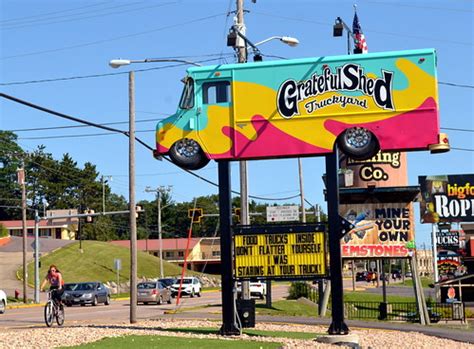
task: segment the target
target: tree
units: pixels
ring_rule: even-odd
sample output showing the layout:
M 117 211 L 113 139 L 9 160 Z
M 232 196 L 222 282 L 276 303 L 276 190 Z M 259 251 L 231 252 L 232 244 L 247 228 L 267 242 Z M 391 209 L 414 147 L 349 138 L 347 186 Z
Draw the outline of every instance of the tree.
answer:
M 15 219 L 21 219 L 21 210 L 19 209 L 21 205 L 21 193 L 19 185 L 17 183 L 17 169 L 21 166 L 22 160 L 25 154 L 16 142 L 18 137 L 13 133 L 8 131 L 0 131 L 0 220 Z

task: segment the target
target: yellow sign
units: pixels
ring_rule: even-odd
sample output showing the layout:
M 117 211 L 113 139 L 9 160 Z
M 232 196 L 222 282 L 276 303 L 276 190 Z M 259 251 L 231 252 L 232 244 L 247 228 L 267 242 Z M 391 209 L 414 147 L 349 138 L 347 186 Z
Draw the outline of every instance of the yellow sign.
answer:
M 234 235 L 235 263 L 235 278 L 254 278 L 256 277 L 275 278 L 313 277 L 326 275 L 326 265 L 325 232 L 313 232 L 257 234 Z

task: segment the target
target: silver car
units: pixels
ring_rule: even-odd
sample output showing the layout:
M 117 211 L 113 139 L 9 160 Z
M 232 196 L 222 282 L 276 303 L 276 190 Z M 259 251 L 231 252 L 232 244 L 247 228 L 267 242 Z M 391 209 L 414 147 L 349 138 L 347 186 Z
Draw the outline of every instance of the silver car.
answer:
M 171 304 L 171 292 L 169 288 L 165 286 L 162 282 L 158 281 L 150 281 L 148 282 L 142 282 L 137 285 L 138 292 L 137 299 L 137 303 L 142 303 L 146 305 L 149 303 L 155 303 L 159 305 L 166 301 L 169 304 Z

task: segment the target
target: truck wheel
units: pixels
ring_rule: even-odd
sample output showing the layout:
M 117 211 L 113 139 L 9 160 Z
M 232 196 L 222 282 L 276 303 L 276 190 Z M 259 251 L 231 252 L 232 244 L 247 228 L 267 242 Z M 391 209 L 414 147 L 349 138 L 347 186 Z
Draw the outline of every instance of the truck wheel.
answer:
M 186 169 L 191 170 L 196 170 L 201 168 L 205 166 L 210 161 L 206 156 L 202 150 L 201 146 L 194 140 L 186 138 L 183 138 L 175 143 L 169 150 L 169 155 L 172 161 L 179 166 Z
M 338 145 L 342 152 L 353 159 L 358 160 L 363 160 L 368 159 L 376 155 L 380 149 L 378 141 L 374 134 L 373 134 L 368 130 L 364 128 L 358 127 L 354 127 L 345 130 L 338 138 Z

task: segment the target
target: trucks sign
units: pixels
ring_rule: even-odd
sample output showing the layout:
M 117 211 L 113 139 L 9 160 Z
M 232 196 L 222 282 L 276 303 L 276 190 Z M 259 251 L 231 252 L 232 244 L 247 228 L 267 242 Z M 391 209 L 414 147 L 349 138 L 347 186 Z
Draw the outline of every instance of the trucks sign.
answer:
M 254 226 L 240 227 L 234 232 L 235 278 L 240 279 L 260 278 L 273 279 L 299 279 L 321 277 L 326 276 L 326 257 L 325 226 L 321 224 L 311 225 L 303 225 L 281 226 Z

